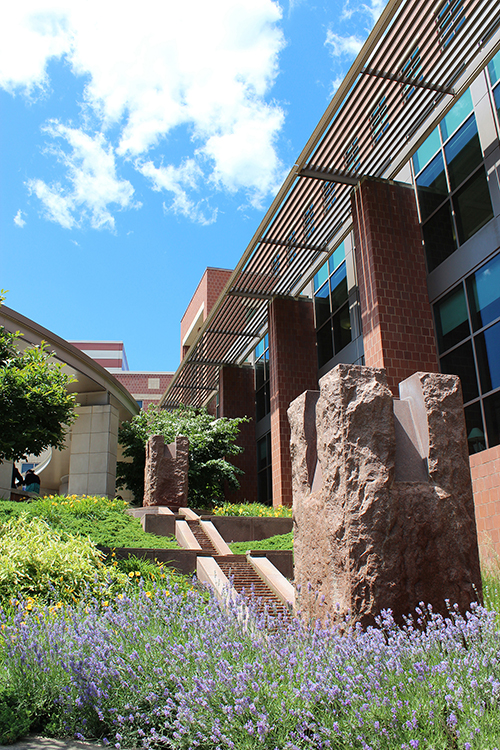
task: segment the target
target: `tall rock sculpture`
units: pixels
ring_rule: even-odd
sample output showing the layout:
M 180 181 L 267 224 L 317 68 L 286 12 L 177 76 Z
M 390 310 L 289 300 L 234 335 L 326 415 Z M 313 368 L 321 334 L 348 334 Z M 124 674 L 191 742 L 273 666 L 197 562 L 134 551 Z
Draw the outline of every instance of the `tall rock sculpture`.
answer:
M 293 484 L 295 583 L 299 584 L 298 607 L 308 618 L 342 617 L 348 613 L 363 625 L 370 624 L 381 610 L 389 607 L 398 619 L 412 612 L 419 603 L 431 604 L 435 611 L 447 612 L 445 600 L 465 611 L 482 593 L 475 519 L 460 382 L 457 376 L 419 372 L 399 384 L 400 399 L 393 399 L 383 369 L 340 364 L 320 380 L 320 392 L 305 392 L 289 406 Z
M 146 447 L 145 477 L 143 506 L 167 506 L 172 509 L 187 506 L 188 486 L 188 464 L 189 442 L 188 437 L 178 436 L 172 444 L 165 445 L 165 441 L 163 435 L 154 435 L 149 438 Z

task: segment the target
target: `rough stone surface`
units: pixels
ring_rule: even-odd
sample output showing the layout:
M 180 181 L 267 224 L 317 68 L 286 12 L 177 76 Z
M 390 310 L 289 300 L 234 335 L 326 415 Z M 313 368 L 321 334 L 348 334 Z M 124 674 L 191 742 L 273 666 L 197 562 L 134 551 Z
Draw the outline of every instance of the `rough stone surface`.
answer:
M 173 444 L 166 445 L 162 435 L 150 436 L 146 446 L 145 483 L 143 506 L 168 506 L 172 508 L 177 508 L 187 506 L 188 485 L 188 463 L 189 441 L 187 437 L 178 436 Z
M 295 582 L 299 585 L 298 606 L 307 618 L 342 616 L 348 613 L 366 626 L 383 608 L 391 608 L 398 619 L 414 610 L 420 602 L 430 603 L 436 611 L 446 612 L 445 599 L 465 610 L 481 591 L 477 540 L 460 383 L 456 376 L 417 372 L 400 385 L 401 404 L 395 408 L 383 369 L 341 364 L 320 380 L 320 392 L 305 392 L 289 406 L 293 486 Z

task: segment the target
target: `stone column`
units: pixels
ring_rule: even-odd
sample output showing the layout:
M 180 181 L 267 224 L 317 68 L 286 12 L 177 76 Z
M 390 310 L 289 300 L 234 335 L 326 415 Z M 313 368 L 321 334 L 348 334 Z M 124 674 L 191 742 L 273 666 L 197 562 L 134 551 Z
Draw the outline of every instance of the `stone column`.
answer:
M 433 605 L 434 610 L 446 614 L 446 598 L 463 612 L 482 594 L 474 510 L 460 382 L 457 376 L 418 372 L 400 384 L 400 399 L 393 399 L 383 369 L 340 364 L 320 380 L 320 392 L 304 393 L 292 403 L 288 412 L 292 429 L 291 449 L 294 468 L 294 551 L 296 584 L 300 584 L 299 607 L 310 619 L 351 615 L 354 621 L 370 625 L 382 609 L 390 608 L 398 621 L 422 602 Z
M 174 443 L 166 445 L 164 435 L 152 435 L 148 440 L 146 447 L 145 473 L 143 506 L 167 506 L 173 509 L 187 506 L 188 500 L 189 439 L 184 436 L 177 436 Z
M 119 418 L 117 409 L 111 405 L 96 405 L 92 406 L 80 406 L 77 410 L 79 415 L 71 432 L 68 494 L 81 494 L 114 496 L 115 492 Z
M 352 201 L 355 243 L 355 254 L 359 288 L 365 364 L 386 369 L 388 385 L 396 396 L 398 383 L 418 371 L 439 372 L 431 309 L 427 293 L 425 257 L 413 188 L 404 184 L 366 177 L 355 190 Z
M 224 366 L 221 370 L 219 380 L 219 402 L 220 416 L 231 418 L 246 416 L 250 418 L 250 422 L 241 424 L 237 444 L 245 449 L 243 453 L 229 458 L 232 464 L 243 470 L 244 474 L 239 476 L 240 488 L 236 498 L 235 492 L 228 492 L 228 501 L 257 502 L 257 468 L 255 422 L 255 397 L 254 374 L 253 368 L 247 367 Z
M 271 448 L 272 457 L 273 505 L 292 506 L 292 473 L 290 455 L 290 428 L 287 416 L 289 403 L 305 390 L 317 388 L 317 353 L 312 300 L 307 299 L 277 298 L 271 303 L 269 311 L 270 398 Z

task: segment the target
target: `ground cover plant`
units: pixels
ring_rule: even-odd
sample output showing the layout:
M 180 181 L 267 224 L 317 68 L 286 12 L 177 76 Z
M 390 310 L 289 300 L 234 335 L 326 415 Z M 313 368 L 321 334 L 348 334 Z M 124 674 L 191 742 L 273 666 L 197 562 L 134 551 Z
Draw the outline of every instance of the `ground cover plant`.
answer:
M 500 636 L 495 624 L 495 615 L 476 605 L 465 617 L 452 610 L 446 619 L 421 607 L 415 622 L 399 628 L 385 612 L 376 627 L 367 629 L 304 627 L 297 622 L 267 631 L 262 624 L 243 629 L 234 609 L 226 614 L 213 599 L 207 604 L 195 591 L 181 592 L 143 584 L 135 598 L 123 593 L 106 605 L 90 600 L 77 606 L 28 608 L 21 602 L 12 617 L 3 616 L 1 628 L 3 668 L 0 705 L 12 709 L 12 700 L 32 730 L 55 736 L 98 738 L 112 747 L 235 749 L 295 750 L 305 748 L 323 748 L 371 750 L 494 750 L 500 747 L 500 716 L 498 705 L 500 690 Z
M 247 551 L 258 550 L 280 550 L 293 551 L 293 531 L 285 534 L 272 536 L 266 539 L 255 541 L 235 542 L 228 544 L 233 554 L 246 554 Z
M 275 507 L 257 503 L 238 503 L 224 502 L 213 507 L 211 511 L 212 515 L 229 516 L 242 516 L 265 517 L 292 517 L 292 507 L 280 506 Z
M 25 515 L 29 518 L 42 518 L 54 529 L 90 538 L 95 544 L 105 547 L 160 548 L 166 549 L 179 547 L 174 537 L 164 537 L 144 532 L 139 520 L 125 513 L 128 504 L 121 499 L 96 496 L 60 496 L 56 495 L 41 498 L 30 503 L 22 503 L 0 500 L 0 523 L 14 515 Z

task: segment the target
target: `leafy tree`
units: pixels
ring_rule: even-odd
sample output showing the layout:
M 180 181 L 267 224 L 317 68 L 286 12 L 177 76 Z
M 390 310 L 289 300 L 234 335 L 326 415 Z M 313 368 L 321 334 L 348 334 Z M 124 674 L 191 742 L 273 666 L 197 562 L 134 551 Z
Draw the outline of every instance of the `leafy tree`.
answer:
M 19 332 L 11 333 L 0 325 L 0 460 L 15 461 L 30 453 L 37 455 L 49 446 L 60 448 L 64 445 L 66 427 L 74 422 L 75 395 L 67 392 L 67 385 L 76 380 L 63 371 L 61 364 L 50 361 L 51 355 L 44 341 L 40 346 L 29 347 L 21 351 L 18 346 Z M 0 305 L 4 299 L 0 295 Z
M 124 456 L 132 459 L 132 462 L 119 461 L 117 467 L 117 487 L 127 487 L 132 491 L 137 502 L 142 503 L 144 492 L 145 447 L 148 439 L 152 435 L 163 435 L 167 444 L 174 442 L 176 437 L 182 435 L 189 439 L 188 499 L 191 506 L 203 506 L 224 497 L 224 487 L 226 483 L 233 489 L 239 489 L 237 474 L 244 473 L 226 459 L 240 453 L 244 450 L 235 444 L 241 423 L 247 421 L 247 418 L 221 418 L 217 419 L 204 410 L 185 407 L 169 412 L 152 407 L 147 410 L 142 411 L 129 422 L 122 423 L 119 432 L 119 441 L 123 447 Z

